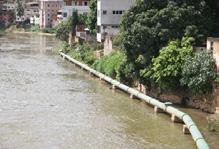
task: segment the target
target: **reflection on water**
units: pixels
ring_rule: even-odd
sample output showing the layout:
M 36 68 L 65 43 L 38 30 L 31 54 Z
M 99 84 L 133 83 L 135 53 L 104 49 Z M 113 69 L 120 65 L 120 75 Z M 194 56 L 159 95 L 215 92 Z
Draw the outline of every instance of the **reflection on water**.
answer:
M 110 149 L 120 148 L 129 149 L 140 149 L 144 148 L 149 149 L 192 149 L 196 147 L 190 135 L 182 135 L 182 124 L 172 124 L 168 115 L 161 114 L 157 115 L 153 113 L 153 109 L 149 107 L 144 103 L 137 100 L 131 100 L 125 95 L 118 92 L 113 93 L 108 86 L 96 81 L 67 62 L 62 61 L 58 56 L 52 54 L 50 49 L 59 43 L 53 37 L 45 36 L 14 34 L 0 38 L 0 135 L 0 148 L 5 149 L 39 149 L 43 148 L 50 149 L 91 149 L 101 149 L 105 148 Z

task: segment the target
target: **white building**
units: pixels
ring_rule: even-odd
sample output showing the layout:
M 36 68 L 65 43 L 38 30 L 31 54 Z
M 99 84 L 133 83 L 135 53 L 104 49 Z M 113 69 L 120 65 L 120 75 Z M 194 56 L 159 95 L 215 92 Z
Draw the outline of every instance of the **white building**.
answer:
M 30 21 L 32 17 L 33 19 L 35 16 L 39 16 L 39 2 L 30 2 L 25 4 L 24 15 L 25 19 L 30 19 Z
M 63 6 L 61 10 L 60 9 L 57 15 L 57 16 L 59 23 L 62 21 L 66 21 L 68 18 L 72 16 L 73 11 L 77 11 L 79 15 L 80 14 L 88 13 L 90 10 L 89 5 L 88 7 L 89 0 L 68 0 L 68 1 L 66 0 L 65 2 L 65 6 Z
M 16 6 L 14 3 L 4 3 L 2 6 L 2 10 L 9 11 L 14 11 Z
M 57 20 L 57 12 L 63 7 L 64 3 L 64 1 L 62 0 L 40 0 L 40 6 L 39 4 L 40 10 L 40 26 L 41 28 L 52 27 Z
M 113 36 L 117 34 L 119 30 L 118 29 L 122 14 L 132 6 L 135 2 L 135 0 L 97 0 L 97 40 L 98 42 L 102 42 L 104 39 L 105 35 Z
M 88 6 L 66 6 L 62 7 L 62 9 L 58 11 L 57 17 L 59 21 L 59 22 L 64 21 L 65 21 L 70 17 L 72 16 L 73 11 L 77 10 L 76 11 L 79 13 L 77 14 L 81 14 L 88 13 L 90 10 Z

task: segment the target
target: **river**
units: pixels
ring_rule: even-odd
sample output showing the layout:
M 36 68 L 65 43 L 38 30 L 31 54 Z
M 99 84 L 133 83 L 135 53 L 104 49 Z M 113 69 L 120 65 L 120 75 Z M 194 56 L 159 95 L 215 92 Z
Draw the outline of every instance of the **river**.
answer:
M 189 149 L 195 149 L 196 146 L 190 135 L 184 135 L 182 132 L 182 124 L 175 124 L 170 121 L 169 115 L 163 114 L 154 114 L 153 109 L 141 101 L 129 99 L 127 95 L 118 91 L 114 92 L 107 85 L 96 80 L 71 64 L 63 60 L 58 56 L 52 53 L 51 48 L 61 43 L 50 36 L 42 36 L 31 34 L 12 34 L 0 37 L 0 149 L 106 149 Z M 219 146 L 217 139 L 218 134 L 208 132 L 206 126 L 206 115 L 196 110 L 182 109 L 198 117 L 194 120 L 200 121 L 200 126 L 212 148 L 215 148 Z

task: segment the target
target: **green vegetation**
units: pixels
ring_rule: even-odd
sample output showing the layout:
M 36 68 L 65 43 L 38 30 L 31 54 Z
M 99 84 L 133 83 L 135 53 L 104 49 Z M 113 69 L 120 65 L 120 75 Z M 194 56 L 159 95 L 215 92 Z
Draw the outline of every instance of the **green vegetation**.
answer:
M 56 32 L 56 28 L 45 28 L 40 31 L 44 33 L 55 34 Z
M 73 35 L 74 37 L 76 33 L 75 28 L 76 30 L 76 26 L 79 22 L 79 18 L 78 13 L 77 11 L 74 11 L 72 15 L 72 17 L 70 17 L 67 21 L 63 21 L 56 27 L 56 31 L 55 33 L 57 38 L 59 39 L 67 42 L 69 37 L 69 36 L 70 31 Z
M 32 26 L 27 30 L 30 32 L 40 32 L 40 27 L 37 25 L 33 26 Z
M 124 58 L 124 54 L 120 52 L 115 52 L 111 54 L 100 59 L 95 61 L 94 65 L 93 63 L 93 68 L 111 77 L 116 78 L 118 74 L 118 72 L 120 68 L 120 66 Z
M 202 53 L 195 53 L 194 56 L 187 56 L 182 70 L 182 75 L 181 84 L 186 86 L 187 87 L 192 91 L 195 93 L 199 94 L 211 92 L 213 88 L 213 83 L 215 80 L 217 76 L 216 72 L 215 61 L 212 55 L 212 53 L 204 52 L 200 52 Z
M 94 52 L 96 50 L 89 45 L 84 43 L 85 44 L 76 44 L 71 47 L 68 46 L 66 42 L 64 45 L 63 43 L 63 50 L 62 50 L 63 52 L 68 54 L 75 59 L 78 59 L 76 60 L 82 61 L 87 64 L 91 66 L 94 62 L 96 59 Z
M 17 16 L 22 17 L 24 14 L 24 7 L 23 9 L 22 1 L 21 0 L 17 0 L 16 2 L 17 6 L 16 8 L 17 12 Z
M 90 30 L 92 34 L 95 34 L 96 33 L 97 19 L 97 0 L 90 0 L 89 3 L 90 11 L 87 17 L 86 24 Z
M 173 88 L 190 88 L 188 84 L 186 85 L 180 82 L 184 74 L 182 73 L 184 63 L 189 60 L 185 58 L 189 56 L 193 57 L 197 54 L 192 54 L 194 51 L 194 46 L 199 45 L 205 42 L 207 36 L 213 35 L 213 31 L 215 23 L 212 18 L 216 17 L 214 13 L 218 10 L 214 9 L 212 14 L 209 10 L 211 2 L 206 0 L 192 1 L 187 0 L 183 1 L 169 0 L 158 1 L 154 0 L 149 0 L 145 1 L 137 0 L 135 6 L 131 7 L 131 9 L 124 14 L 120 26 L 120 34 L 113 40 L 116 46 L 120 45 L 126 56 L 126 61 L 124 61 L 123 68 L 125 71 L 121 72 L 121 78 L 125 78 L 125 76 L 133 76 L 134 79 L 146 85 L 150 85 L 155 83 L 159 87 L 168 89 Z M 201 82 L 207 86 L 209 82 L 211 87 L 214 76 L 207 81 Z M 215 73 L 215 70 L 207 69 L 210 66 L 206 64 L 204 67 L 210 74 Z M 211 56 L 209 61 L 213 62 L 213 58 Z M 200 92 L 205 93 L 201 91 L 203 89 L 199 88 Z
M 0 36 L 1 36 L 5 35 L 5 31 L 2 29 L 0 29 Z
M 193 51 L 193 47 L 194 39 L 192 38 L 183 38 L 182 42 L 178 40 L 176 41 L 172 41 L 165 47 L 160 50 L 159 56 L 153 59 L 152 60 L 151 68 L 147 73 L 146 71 L 145 77 L 149 77 L 157 83 L 160 87 L 165 88 L 178 88 L 180 84 L 180 80 L 182 76 L 182 67 L 186 60 L 186 56 L 191 55 Z
M 204 94 L 212 91 L 212 85 L 216 78 L 215 62 L 211 54 L 206 52 L 195 53 L 195 46 L 199 46 L 204 43 L 207 37 L 213 35 L 219 35 L 219 32 L 215 33 L 214 30 L 219 27 L 219 21 L 214 20 L 219 16 L 218 6 L 214 6 L 210 0 L 197 0 L 193 1 L 189 0 L 180 1 L 176 0 L 165 0 L 161 1 L 157 0 L 150 0 L 144 1 L 140 0 L 136 0 L 136 4 L 128 11 L 123 16 L 120 26 L 120 33 L 115 37 L 113 39 L 114 48 L 121 49 L 120 52 L 116 52 L 97 60 L 95 57 L 94 51 L 98 49 L 98 46 L 93 46 L 86 44 L 77 44 L 69 47 L 66 42 L 63 46 L 63 52 L 70 54 L 73 58 L 86 63 L 101 72 L 130 85 L 136 80 L 150 88 L 151 85 L 164 89 L 177 89 L 190 90 L 194 93 L 200 93 Z M 56 37 L 64 41 L 68 41 L 69 32 L 72 32 L 75 36 L 75 26 L 78 24 L 85 24 L 93 34 L 96 32 L 96 26 L 97 0 L 90 0 L 90 6 L 91 12 L 87 15 L 79 15 L 76 13 L 67 21 L 60 24 L 56 30 Z

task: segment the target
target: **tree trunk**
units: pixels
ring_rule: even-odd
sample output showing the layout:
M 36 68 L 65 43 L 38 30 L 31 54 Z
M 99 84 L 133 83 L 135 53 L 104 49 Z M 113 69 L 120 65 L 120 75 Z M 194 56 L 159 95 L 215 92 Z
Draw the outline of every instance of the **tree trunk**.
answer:
M 70 47 L 71 47 L 73 43 L 73 41 L 72 37 L 73 39 L 72 32 L 69 32 L 69 36 L 68 43 Z

